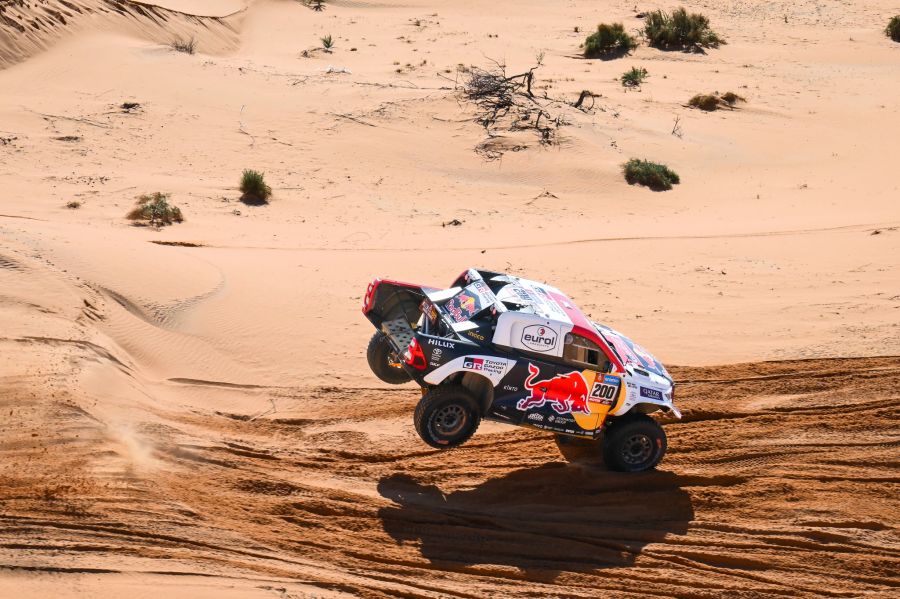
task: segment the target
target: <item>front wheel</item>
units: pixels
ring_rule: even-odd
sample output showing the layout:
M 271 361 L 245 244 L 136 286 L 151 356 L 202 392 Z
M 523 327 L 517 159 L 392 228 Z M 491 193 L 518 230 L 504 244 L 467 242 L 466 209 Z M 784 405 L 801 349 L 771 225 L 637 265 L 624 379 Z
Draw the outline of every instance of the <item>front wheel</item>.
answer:
M 476 400 L 466 388 L 458 385 L 445 385 L 432 388 L 423 395 L 414 412 L 414 425 L 419 435 L 428 445 L 440 449 L 446 449 L 460 445 L 470 438 L 479 426 L 481 417 Z
M 367 360 L 371 370 L 380 380 L 390 384 L 400 384 L 408 382 L 412 379 L 402 366 L 399 358 L 392 348 L 388 339 L 383 332 L 377 331 L 370 340 L 367 350 Z
M 667 446 L 667 441 L 664 429 L 654 420 L 645 414 L 616 420 L 610 423 L 604 433 L 603 446 L 604 461 L 609 469 L 624 472 L 640 472 L 654 468 L 664 456 Z

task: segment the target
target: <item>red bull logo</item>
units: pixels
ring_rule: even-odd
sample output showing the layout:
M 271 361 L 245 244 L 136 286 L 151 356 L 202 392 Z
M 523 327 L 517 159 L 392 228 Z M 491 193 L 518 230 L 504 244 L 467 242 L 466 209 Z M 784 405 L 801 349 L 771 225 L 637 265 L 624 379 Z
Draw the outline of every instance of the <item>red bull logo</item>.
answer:
M 557 375 L 548 380 L 534 381 L 540 374 L 539 369 L 532 364 L 528 364 L 529 374 L 524 383 L 524 387 L 530 392 L 529 396 L 517 402 L 517 409 L 524 410 L 543 406 L 549 402 L 552 408 L 559 414 L 574 413 L 589 414 L 588 399 L 588 385 L 580 372 L 572 372 L 561 375 Z

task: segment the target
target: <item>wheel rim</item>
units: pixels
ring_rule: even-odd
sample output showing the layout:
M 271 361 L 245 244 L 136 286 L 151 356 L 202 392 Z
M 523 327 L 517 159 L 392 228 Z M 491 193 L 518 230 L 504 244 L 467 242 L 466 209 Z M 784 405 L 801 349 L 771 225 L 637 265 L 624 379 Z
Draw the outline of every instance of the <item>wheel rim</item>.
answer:
M 390 351 L 387 356 L 387 363 L 388 367 L 397 370 L 402 370 L 402 365 L 396 353 Z
M 642 434 L 636 434 L 627 438 L 623 444 L 620 453 L 622 458 L 625 463 L 632 466 L 641 464 L 650 460 L 653 453 L 653 441 L 648 435 Z
M 443 436 L 451 436 L 460 432 L 466 424 L 466 413 L 463 407 L 457 404 L 452 404 L 443 407 L 435 413 L 433 421 L 437 433 Z

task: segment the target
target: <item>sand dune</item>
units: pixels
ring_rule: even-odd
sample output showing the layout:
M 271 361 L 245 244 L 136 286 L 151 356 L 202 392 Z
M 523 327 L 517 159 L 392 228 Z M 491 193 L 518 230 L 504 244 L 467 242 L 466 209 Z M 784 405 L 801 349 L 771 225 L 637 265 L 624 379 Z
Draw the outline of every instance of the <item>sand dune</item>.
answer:
M 199 43 L 205 52 L 218 52 L 235 47 L 238 39 L 234 26 L 245 7 L 241 0 L 219 1 L 140 2 L 133 0 L 14 0 L 0 3 L 0 68 L 19 62 L 79 32 L 114 31 L 161 43 L 169 43 L 178 39 L 199 38 Z
M 881 32 L 896 7 L 886 2 L 687 2 L 707 15 L 729 44 L 702 54 L 639 49 L 619 60 L 584 60 L 577 46 L 600 20 L 641 27 L 632 3 L 458 2 L 327 2 L 323 13 L 289 0 L 0 1 L 0 409 L 0 596 L 271 597 L 797 596 L 888 597 L 898 588 L 897 411 L 900 376 L 900 214 L 896 174 L 900 48 Z M 527 275 L 565 288 L 592 317 L 636 337 L 673 368 L 685 419 L 668 425 L 670 453 L 656 472 L 631 477 L 562 463 L 550 437 L 486 423 L 465 448 L 438 454 L 419 441 L 411 424 L 417 389 L 385 387 L 368 371 L 363 354 L 372 327 L 358 313 L 364 287 L 376 275 L 443 285 L 471 264 Z M 457 87 L 469 69 L 504 62 L 511 74 L 535 67 L 535 87 L 562 123 L 549 145 L 531 130 L 483 129 Z M 665 162 L 681 175 L 681 185 L 661 194 L 624 182 L 619 165 L 632 156 Z M 138 194 L 167 191 L 187 221 L 157 230 L 124 219 Z M 267 206 L 245 206 L 235 186 L 243 168 L 264 170 L 275 196 Z M 685 106 L 691 95 L 732 90 L 748 100 L 737 109 L 705 113 Z M 651 73 L 640 90 L 625 91 L 616 78 L 635 65 Z M 589 111 L 570 106 L 584 89 L 598 95 Z M 171 49 L 173 39 L 196 39 L 194 55 Z M 325 53 L 320 38 L 331 34 L 336 47 Z

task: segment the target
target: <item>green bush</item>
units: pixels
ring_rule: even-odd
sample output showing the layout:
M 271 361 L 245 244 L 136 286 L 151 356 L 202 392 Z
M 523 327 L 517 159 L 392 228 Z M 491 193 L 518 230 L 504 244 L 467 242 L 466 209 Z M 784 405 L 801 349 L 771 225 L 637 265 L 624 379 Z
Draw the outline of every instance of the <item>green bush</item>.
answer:
M 665 165 L 655 163 L 645 160 L 635 159 L 631 159 L 623 165 L 623 171 L 627 182 L 632 185 L 637 184 L 645 186 L 655 191 L 670 190 L 674 184 L 679 184 L 680 180 L 679 176 Z
M 588 36 L 584 44 L 584 56 L 588 58 L 621 56 L 628 53 L 637 47 L 637 43 L 634 38 L 625 31 L 622 23 L 614 23 L 610 25 L 606 24 L 599 24 L 596 32 Z
M 655 47 L 663 49 L 682 49 L 687 50 L 702 47 L 716 47 L 727 42 L 710 29 L 708 18 L 701 14 L 693 13 L 689 14 L 684 8 L 678 8 L 669 14 L 659 10 L 648 13 L 645 24 L 644 33 L 649 45 Z
M 896 42 L 900 42 L 900 15 L 891 18 L 885 30 L 886 35 Z
M 245 169 L 242 174 L 239 188 L 242 193 L 241 201 L 250 204 L 265 204 L 272 195 L 272 190 L 265 182 L 264 177 L 264 173 L 249 169 Z
M 143 195 L 138 198 L 136 205 L 126 216 L 129 220 L 138 221 L 146 221 L 149 225 L 158 227 L 175 223 L 181 223 L 184 219 L 181 211 L 179 208 L 168 203 L 169 195 L 158 192 L 148 195 Z
M 633 68 L 623 74 L 620 79 L 621 83 L 624 87 L 638 87 L 642 84 L 643 80 L 649 76 L 648 71 L 642 67 L 631 67 Z
M 321 38 L 320 38 L 323 48 L 326 52 L 330 52 L 334 47 L 334 43 L 333 38 L 331 34 L 328 34 Z

